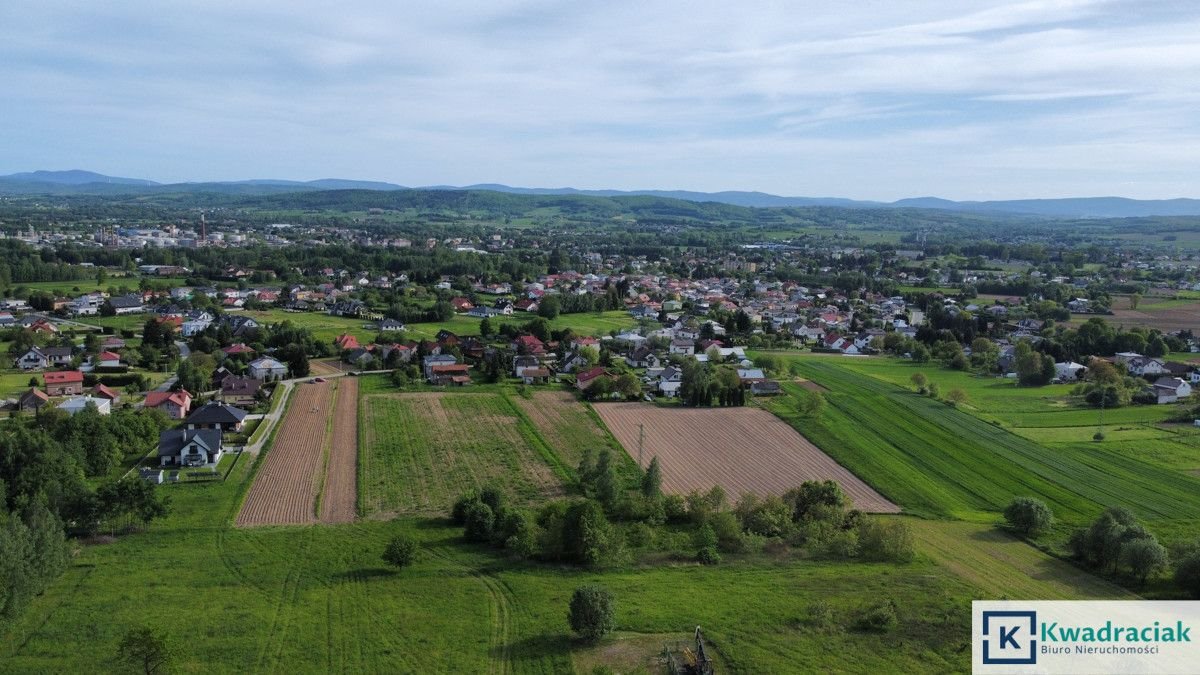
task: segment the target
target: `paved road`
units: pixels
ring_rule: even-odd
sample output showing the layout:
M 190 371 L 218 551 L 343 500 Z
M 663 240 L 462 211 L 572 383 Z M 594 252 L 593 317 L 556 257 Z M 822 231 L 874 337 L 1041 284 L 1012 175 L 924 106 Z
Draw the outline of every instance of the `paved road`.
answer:
M 175 341 L 175 346 L 179 349 L 180 358 L 187 359 L 190 355 L 190 347 L 183 341 Z
M 152 391 L 159 392 L 165 392 L 169 391 L 174 385 L 179 378 L 176 376 L 173 375 Z

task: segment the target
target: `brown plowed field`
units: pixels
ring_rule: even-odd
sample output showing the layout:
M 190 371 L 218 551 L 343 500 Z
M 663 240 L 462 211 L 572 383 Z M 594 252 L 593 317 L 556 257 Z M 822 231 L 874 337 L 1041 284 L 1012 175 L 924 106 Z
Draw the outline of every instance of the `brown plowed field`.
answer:
M 320 485 L 324 446 L 327 436 L 327 423 L 333 402 L 334 384 L 328 382 L 319 384 L 301 383 L 296 385 L 289 408 L 259 471 L 236 520 L 237 526 L 307 524 L 315 522 L 315 500 Z
M 358 411 L 358 380 L 354 378 L 340 378 L 332 428 L 332 442 L 322 497 L 320 521 L 324 523 L 341 523 L 352 522 L 356 515 L 356 488 L 358 433 L 357 415 Z
M 857 508 L 868 512 L 895 513 L 901 510 L 831 458 L 785 423 L 767 411 L 756 408 L 673 409 L 638 403 L 603 403 L 594 406 L 608 427 L 636 461 L 638 453 L 639 423 L 645 426 L 643 467 L 655 456 L 659 457 L 663 475 L 663 488 L 667 493 L 682 494 L 719 485 L 735 500 L 745 493 L 780 494 L 808 480 L 832 479 L 838 482 Z

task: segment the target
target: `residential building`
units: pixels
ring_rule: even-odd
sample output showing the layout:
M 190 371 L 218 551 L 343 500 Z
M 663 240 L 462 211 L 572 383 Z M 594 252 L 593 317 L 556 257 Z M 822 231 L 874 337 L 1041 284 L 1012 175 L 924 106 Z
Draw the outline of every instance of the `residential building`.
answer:
M 81 395 L 83 391 L 84 374 L 78 370 L 67 371 L 47 372 L 43 374 L 46 393 L 51 396 L 68 396 Z

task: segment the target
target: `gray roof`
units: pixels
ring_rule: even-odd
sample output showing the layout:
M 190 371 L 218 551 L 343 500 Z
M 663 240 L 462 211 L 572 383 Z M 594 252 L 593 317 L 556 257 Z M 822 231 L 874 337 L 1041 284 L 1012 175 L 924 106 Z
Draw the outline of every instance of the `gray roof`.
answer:
M 218 429 L 173 429 L 161 432 L 158 448 L 158 456 L 175 456 L 183 446 L 197 438 L 206 446 L 214 451 L 220 447 L 222 440 L 222 431 Z
M 110 305 L 115 308 L 126 308 L 141 307 L 143 304 L 141 299 L 135 296 L 121 296 L 112 298 L 109 301 Z
M 238 424 L 248 415 L 245 410 L 220 402 L 213 401 L 208 403 L 192 412 L 185 420 L 185 424 Z

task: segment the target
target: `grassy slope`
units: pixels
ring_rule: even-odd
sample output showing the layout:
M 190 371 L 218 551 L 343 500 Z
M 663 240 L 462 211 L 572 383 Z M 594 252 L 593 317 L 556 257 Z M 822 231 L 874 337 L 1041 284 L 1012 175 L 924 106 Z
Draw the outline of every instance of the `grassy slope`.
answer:
M 1014 495 L 1036 495 L 1048 502 L 1063 521 L 1076 524 L 1093 516 L 1105 506 L 1122 505 L 1149 519 L 1194 519 L 1200 517 L 1200 481 L 1105 447 L 1083 449 L 1066 443 L 1051 450 L 972 415 L 846 368 L 839 359 L 803 359 L 794 361 L 801 374 L 829 388 L 826 408 L 817 420 L 802 419 L 795 412 L 789 396 L 766 403 L 769 407 L 841 462 L 912 513 L 988 522 Z M 792 396 L 807 395 L 797 384 L 784 385 Z

